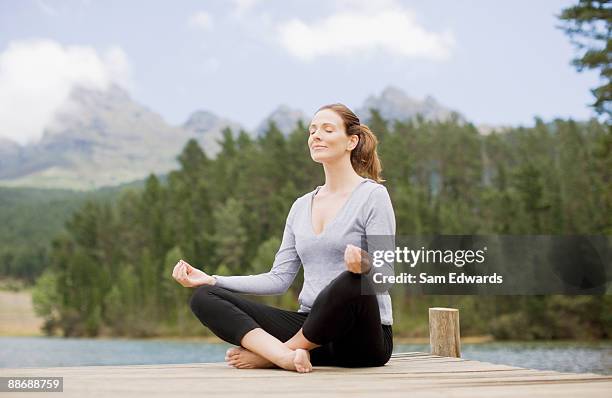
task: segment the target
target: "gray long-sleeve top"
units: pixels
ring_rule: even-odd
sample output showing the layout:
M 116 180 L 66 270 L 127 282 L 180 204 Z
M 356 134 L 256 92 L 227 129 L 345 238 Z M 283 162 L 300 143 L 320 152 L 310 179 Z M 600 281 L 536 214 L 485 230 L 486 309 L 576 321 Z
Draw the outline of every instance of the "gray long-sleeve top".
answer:
M 298 299 L 300 305 L 299 312 L 309 312 L 315 299 L 321 290 L 346 269 L 344 254 L 347 244 L 352 244 L 365 250 L 372 256 L 374 250 L 395 250 L 395 239 L 396 225 L 393 207 L 386 187 L 369 178 L 364 178 L 353 191 L 343 206 L 319 235 L 315 234 L 312 224 L 312 201 L 321 186 L 295 200 L 290 209 L 285 226 L 282 241 L 270 271 L 262 274 L 242 276 L 214 276 L 217 280 L 216 284 L 229 290 L 245 294 L 266 295 L 283 294 L 290 286 L 302 265 L 304 270 L 304 283 Z M 387 291 L 377 290 L 377 296 L 382 324 L 391 325 L 393 321 L 392 314 L 391 298 Z M 366 275 L 371 279 L 375 272 L 393 276 L 393 262 L 384 261 L 382 266 L 372 268 Z

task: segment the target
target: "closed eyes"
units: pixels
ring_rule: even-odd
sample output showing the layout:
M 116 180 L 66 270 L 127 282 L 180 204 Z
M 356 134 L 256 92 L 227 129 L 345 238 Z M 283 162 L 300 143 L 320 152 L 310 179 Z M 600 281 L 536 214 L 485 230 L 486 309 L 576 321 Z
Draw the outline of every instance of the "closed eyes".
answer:
M 334 132 L 334 129 L 330 127 L 328 127 L 324 129 L 324 131 L 330 133 Z M 316 131 L 316 129 L 312 128 L 311 128 L 309 132 L 309 134 L 314 134 Z

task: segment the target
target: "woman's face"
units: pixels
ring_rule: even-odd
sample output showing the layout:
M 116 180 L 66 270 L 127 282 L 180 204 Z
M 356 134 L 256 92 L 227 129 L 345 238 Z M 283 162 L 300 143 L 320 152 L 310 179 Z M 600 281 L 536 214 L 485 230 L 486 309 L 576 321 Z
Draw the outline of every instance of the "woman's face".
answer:
M 309 136 L 308 143 L 312 159 L 317 162 L 321 162 L 339 158 L 349 153 L 356 145 L 359 138 L 355 135 L 347 136 L 342 118 L 334 111 L 330 109 L 323 109 L 315 114 L 309 127 Z

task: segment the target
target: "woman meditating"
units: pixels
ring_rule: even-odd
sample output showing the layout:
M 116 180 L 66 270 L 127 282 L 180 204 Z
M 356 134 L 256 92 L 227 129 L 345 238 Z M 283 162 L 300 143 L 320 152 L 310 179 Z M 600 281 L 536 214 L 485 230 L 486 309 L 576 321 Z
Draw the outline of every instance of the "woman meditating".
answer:
M 323 165 L 326 184 L 296 199 L 289 210 L 281 244 L 270 271 L 262 274 L 243 276 L 211 276 L 181 260 L 174 267 L 173 276 L 182 286 L 196 287 L 190 301 L 190 308 L 200 321 L 221 339 L 238 347 L 228 349 L 225 360 L 238 369 L 276 367 L 299 372 L 311 372 L 313 364 L 352 367 L 382 366 L 389 360 L 393 347 L 391 298 L 387 291 L 374 286 L 374 273 L 393 275 L 393 262 L 374 263 L 373 248 L 394 251 L 395 217 L 389 194 L 380 177 L 381 165 L 376 151 L 377 139 L 352 111 L 342 104 L 325 105 L 317 111 L 309 127 L 308 143 L 312 159 Z M 299 296 L 299 311 L 291 311 L 273 307 L 247 299 L 240 294 L 271 295 L 285 293 L 302 267 L 305 280 Z M 372 244 L 368 237 L 383 236 L 381 245 Z

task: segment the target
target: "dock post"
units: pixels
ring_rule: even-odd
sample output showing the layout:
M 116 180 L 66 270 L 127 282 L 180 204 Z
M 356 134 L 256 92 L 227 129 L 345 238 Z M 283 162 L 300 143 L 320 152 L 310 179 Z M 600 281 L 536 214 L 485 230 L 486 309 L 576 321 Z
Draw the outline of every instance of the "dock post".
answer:
M 429 322 L 430 344 L 431 353 L 434 355 L 449 357 L 460 357 L 460 333 L 459 312 L 457 309 L 436 307 L 434 308 L 429 308 Z

